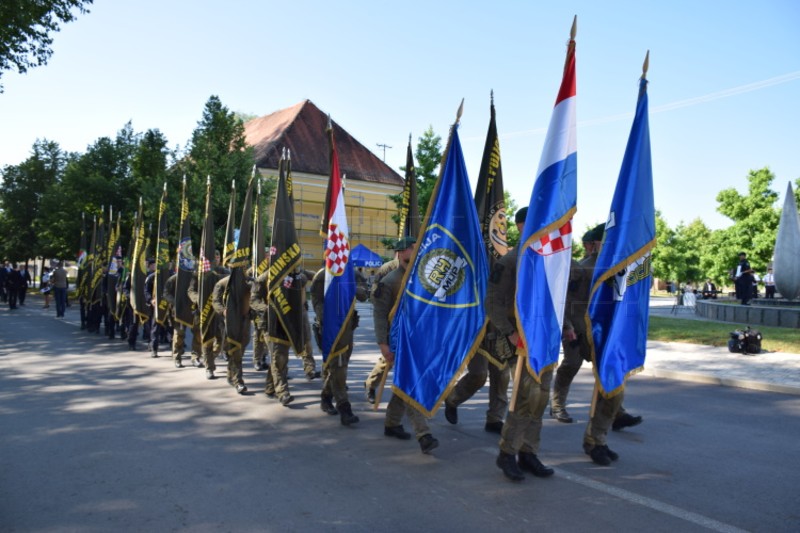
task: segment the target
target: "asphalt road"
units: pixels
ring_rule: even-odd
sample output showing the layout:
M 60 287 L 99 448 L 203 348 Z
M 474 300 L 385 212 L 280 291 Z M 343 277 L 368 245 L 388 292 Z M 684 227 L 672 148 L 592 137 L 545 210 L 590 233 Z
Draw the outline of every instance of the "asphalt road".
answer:
M 240 397 L 221 379 L 207 382 L 201 369 L 175 369 L 169 357 L 151 359 L 145 351 L 129 352 L 125 342 L 79 331 L 75 305 L 62 320 L 44 312 L 35 298 L 15 312 L 0 309 L 0 531 L 551 531 L 800 531 L 800 471 L 796 465 L 800 428 L 800 397 L 636 376 L 629 381 L 625 405 L 631 413 L 644 415 L 643 425 L 611 435 L 609 445 L 622 456 L 611 468 L 596 467 L 580 449 L 591 389 L 591 373 L 583 368 L 571 392 L 570 412 L 580 420 L 571 426 L 545 419 L 540 458 L 557 471 L 549 480 L 530 477 L 517 485 L 506 480 L 494 465 L 498 437 L 484 432 L 485 391 L 459 409 L 460 423 L 452 427 L 439 412 L 430 424 L 441 445 L 431 456 L 422 455 L 416 442 L 383 437 L 383 411 L 373 412 L 363 398 L 363 381 L 377 355 L 369 307 L 359 306 L 362 318 L 350 372 L 351 401 L 362 422 L 348 429 L 318 409 L 320 381 L 307 382 L 298 359 L 292 358 L 290 387 L 297 400 L 287 408 L 263 395 L 263 376 L 246 360 L 248 394 Z

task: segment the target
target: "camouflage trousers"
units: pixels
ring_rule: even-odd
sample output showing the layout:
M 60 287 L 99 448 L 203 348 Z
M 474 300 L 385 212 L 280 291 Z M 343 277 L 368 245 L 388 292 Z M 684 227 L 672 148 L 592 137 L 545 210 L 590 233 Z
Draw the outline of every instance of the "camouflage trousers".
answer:
M 499 445 L 501 451 L 508 454 L 515 455 L 519 452 L 523 452 L 536 454 L 539 448 L 543 414 L 549 399 L 549 394 L 553 373 L 550 369 L 541 374 L 541 382 L 536 382 L 527 370 L 526 362 L 518 357 L 515 365 L 523 365 L 519 382 L 515 384 L 516 405 L 514 411 L 509 413 L 503 428 Z

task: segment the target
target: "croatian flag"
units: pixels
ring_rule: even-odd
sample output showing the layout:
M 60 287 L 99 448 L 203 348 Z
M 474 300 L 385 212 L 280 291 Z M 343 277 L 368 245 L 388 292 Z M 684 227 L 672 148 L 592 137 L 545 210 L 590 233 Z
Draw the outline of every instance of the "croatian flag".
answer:
M 544 371 L 558 363 L 565 300 L 571 262 L 572 233 L 571 220 L 576 210 L 577 166 L 576 135 L 576 105 L 575 40 L 570 39 L 563 77 L 548 131 L 520 242 L 517 277 L 516 312 L 521 343 L 519 353 L 527 355 L 529 372 L 538 380 Z
M 331 173 L 328 192 L 326 219 L 327 240 L 324 255 L 325 274 L 322 343 L 323 360 L 326 365 L 330 359 L 339 355 L 347 350 L 349 346 L 339 346 L 338 341 L 342 334 L 343 327 L 350 327 L 348 319 L 354 309 L 355 301 L 355 276 L 350 255 L 349 233 L 344 204 L 344 192 L 338 157 L 333 140 L 333 133 L 331 129 L 330 133 L 331 147 Z

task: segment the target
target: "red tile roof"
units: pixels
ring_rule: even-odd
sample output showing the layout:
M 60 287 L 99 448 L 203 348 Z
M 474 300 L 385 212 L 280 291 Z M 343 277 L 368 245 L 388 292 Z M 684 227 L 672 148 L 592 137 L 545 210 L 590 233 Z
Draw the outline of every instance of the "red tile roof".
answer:
M 328 116 L 309 100 L 304 100 L 296 105 L 250 121 L 245 124 L 245 134 L 247 142 L 255 147 L 255 160 L 257 167 L 277 169 L 281 152 L 284 147 L 291 150 L 292 171 L 323 175 L 329 174 L 329 148 L 326 130 Z M 403 186 L 403 178 L 336 123 L 332 121 L 341 170 L 346 174 L 348 180 L 352 179 Z

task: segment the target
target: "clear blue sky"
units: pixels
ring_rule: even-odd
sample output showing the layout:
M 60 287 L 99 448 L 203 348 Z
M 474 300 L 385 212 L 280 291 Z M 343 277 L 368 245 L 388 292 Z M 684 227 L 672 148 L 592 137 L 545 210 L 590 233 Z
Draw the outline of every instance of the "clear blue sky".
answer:
M 230 110 L 261 115 L 310 99 L 380 157 L 379 143 L 389 145 L 385 159 L 394 169 L 404 164 L 409 132 L 415 141 L 430 124 L 444 140 L 462 96 L 466 100 L 460 133 L 471 180 L 476 180 L 489 116 L 489 91 L 494 88 L 505 185 L 520 206 L 528 203 L 560 77 L 572 17 L 577 13 L 578 141 L 578 231 L 606 218 L 629 131 L 644 54 L 650 49 L 650 120 L 656 204 L 671 225 L 701 217 L 712 228 L 726 227 L 730 222 L 715 211 L 717 191 L 730 186 L 745 192 L 747 171 L 767 166 L 776 174 L 775 188 L 783 198 L 787 182 L 800 176 L 800 1 L 545 2 L 521 1 L 322 1 L 96 0 L 90 11 L 55 35 L 51 63 L 22 75 L 6 72 L 0 102 L 0 166 L 24 161 L 37 137 L 53 140 L 69 151 L 83 151 L 100 136 L 113 136 L 130 119 L 136 132 L 158 127 L 173 145 L 186 145 L 210 95 L 217 95 Z

